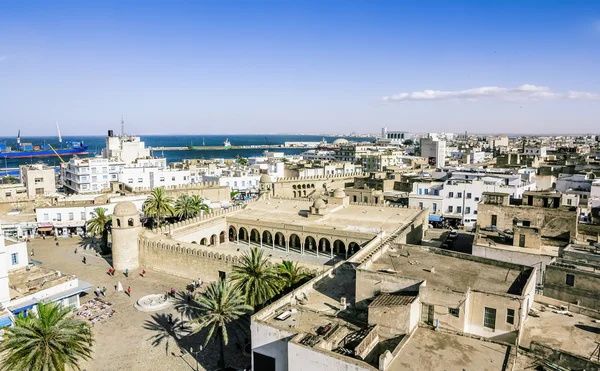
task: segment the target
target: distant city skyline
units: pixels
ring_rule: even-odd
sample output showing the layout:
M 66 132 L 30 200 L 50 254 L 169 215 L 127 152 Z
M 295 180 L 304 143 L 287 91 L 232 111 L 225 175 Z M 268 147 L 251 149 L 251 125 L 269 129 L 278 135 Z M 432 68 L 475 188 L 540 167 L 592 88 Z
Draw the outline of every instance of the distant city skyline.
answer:
M 549 1 L 422 1 L 347 1 L 303 2 L 299 1 L 131 2 L 106 1 L 94 3 L 66 1 L 59 4 L 41 1 L 0 3 L 0 137 L 15 136 L 19 128 L 24 136 L 56 135 L 55 121 L 59 122 L 63 136 L 104 135 L 108 129 L 119 130 L 120 115 L 124 115 L 128 131 L 139 135 L 166 134 L 207 134 L 300 133 L 310 134 L 345 133 L 380 133 L 381 127 L 419 133 L 427 132 L 540 134 L 553 133 L 574 134 L 595 133 L 600 119 L 600 76 L 597 65 L 600 55 L 600 3 L 591 1 Z

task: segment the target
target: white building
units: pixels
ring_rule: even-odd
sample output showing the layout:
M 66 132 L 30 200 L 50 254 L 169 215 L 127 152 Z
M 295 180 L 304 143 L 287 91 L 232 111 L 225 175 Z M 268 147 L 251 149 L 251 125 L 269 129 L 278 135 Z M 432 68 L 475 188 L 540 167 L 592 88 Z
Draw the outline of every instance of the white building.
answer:
M 310 160 L 331 161 L 335 161 L 335 151 L 331 150 L 324 150 L 312 149 L 305 152 L 301 153 L 302 158 L 306 160 Z
M 27 189 L 27 194 L 29 199 L 40 197 L 44 197 L 49 194 L 56 192 L 56 173 L 54 167 L 49 167 L 43 164 L 34 164 L 30 165 L 22 165 L 19 167 L 21 180 L 23 184 Z
M 442 193 L 444 183 L 439 181 L 424 181 L 420 182 L 414 182 L 412 191 L 409 195 L 409 207 L 429 208 L 430 215 L 437 216 L 429 219 L 439 222 L 443 211 L 443 203 L 444 199 Z
M 527 155 L 528 156 L 532 156 L 545 157 L 547 154 L 547 147 L 541 146 L 537 146 L 533 147 L 529 146 L 527 146 L 523 148 L 523 154 Z
M 120 173 L 118 175 L 118 181 L 132 188 L 142 188 L 169 187 L 189 184 L 194 182 L 192 178 L 189 170 L 173 170 L 160 167 L 132 167 L 128 166 L 122 168 Z
M 63 185 L 67 190 L 67 192 L 78 193 L 99 193 L 106 189 L 110 188 L 110 182 L 118 181 L 118 176 L 125 164 L 124 162 L 120 161 L 106 159 L 106 158 L 97 157 L 95 158 L 72 158 L 66 166 L 61 167 Z
M 145 143 L 141 141 L 140 137 L 128 135 L 123 132 L 118 136 L 115 136 L 112 130 L 109 130 L 106 139 L 106 146 L 102 151 L 102 158 L 110 159 L 128 164 L 133 162 L 137 159 L 150 157 L 150 150 L 145 147 Z
M 421 156 L 428 158 L 430 165 L 440 168 L 445 166 L 446 141 L 436 138 L 426 137 L 428 138 L 421 138 L 420 144 L 421 148 Z

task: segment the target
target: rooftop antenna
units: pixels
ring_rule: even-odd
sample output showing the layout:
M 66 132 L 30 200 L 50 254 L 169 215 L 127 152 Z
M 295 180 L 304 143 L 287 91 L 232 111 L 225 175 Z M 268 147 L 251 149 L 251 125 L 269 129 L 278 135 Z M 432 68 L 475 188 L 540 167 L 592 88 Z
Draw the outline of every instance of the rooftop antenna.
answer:
M 124 118 L 122 114 L 121 121 L 121 135 L 122 137 L 126 135 L 125 134 L 124 127 L 125 127 Z

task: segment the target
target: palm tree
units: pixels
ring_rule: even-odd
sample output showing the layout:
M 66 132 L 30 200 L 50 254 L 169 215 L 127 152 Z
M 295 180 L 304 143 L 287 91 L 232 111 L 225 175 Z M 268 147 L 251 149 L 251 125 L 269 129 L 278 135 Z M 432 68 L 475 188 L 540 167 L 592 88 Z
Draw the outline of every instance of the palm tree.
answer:
M 199 213 L 207 213 L 207 214 L 211 212 L 209 205 L 205 203 L 203 198 L 197 195 L 193 195 L 192 197 L 193 203 L 198 210 Z
M 303 280 L 311 276 L 304 268 L 298 266 L 298 262 L 294 262 L 285 260 L 276 266 L 276 270 L 278 274 L 281 279 L 284 288 L 289 288 L 293 287 Z
M 209 329 L 204 345 L 205 347 L 214 336 L 220 343 L 220 354 L 219 367 L 224 368 L 225 366 L 224 348 L 228 343 L 229 338 L 228 333 L 228 329 L 235 325 L 239 326 L 239 319 L 253 309 L 250 305 L 245 304 L 242 292 L 235 287 L 231 282 L 220 279 L 219 281 L 210 283 L 206 290 L 195 298 L 191 305 L 194 309 L 195 316 L 197 316 L 194 320 L 199 323 L 198 331 L 205 328 Z
M 248 164 L 248 159 L 238 154 L 236 157 L 236 162 L 241 165 L 245 165 L 244 166 Z
M 112 224 L 112 220 L 110 216 L 106 213 L 107 209 L 99 207 L 95 208 L 92 214 L 92 218 L 86 222 L 87 230 L 93 234 L 93 236 L 97 235 L 101 235 L 101 248 L 104 253 L 108 246 L 108 232 Z
M 82 360 L 91 360 L 91 347 L 93 343 L 93 339 L 90 327 L 88 323 L 71 318 L 71 309 L 62 307 L 59 303 L 51 303 L 47 304 L 39 303 L 37 307 L 37 314 L 33 312 L 26 317 L 20 315 L 15 318 L 14 327 L 5 329 L 6 333 L 5 339 L 0 344 L 0 351 L 4 357 L 1 368 L 3 370 L 25 370 L 44 371 L 65 370 L 65 368 L 80 370 L 78 363 Z
M 161 218 L 172 215 L 174 211 L 173 206 L 173 198 L 167 195 L 164 188 L 156 188 L 152 190 L 152 191 L 148 199 L 144 202 L 143 207 L 144 213 L 147 215 L 152 215 L 154 218 L 157 226 L 160 226 Z
M 188 219 L 194 217 L 198 214 L 198 210 L 192 198 L 187 195 L 181 195 L 175 203 L 174 208 L 174 214 L 182 220 Z
M 281 286 L 281 280 L 277 273 L 276 269 L 270 266 L 268 259 L 263 255 L 263 251 L 257 248 L 253 248 L 242 255 L 241 264 L 233 266 L 231 280 L 236 281 L 236 287 L 240 289 L 243 293 L 247 304 L 256 308 L 272 298 L 280 292 Z

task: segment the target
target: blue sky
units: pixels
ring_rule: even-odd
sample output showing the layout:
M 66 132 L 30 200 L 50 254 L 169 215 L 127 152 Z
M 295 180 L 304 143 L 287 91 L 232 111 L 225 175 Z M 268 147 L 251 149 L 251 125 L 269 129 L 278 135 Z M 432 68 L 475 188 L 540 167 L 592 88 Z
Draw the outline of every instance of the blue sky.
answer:
M 14 135 L 19 128 L 26 135 L 54 135 L 56 121 L 60 121 L 62 134 L 104 134 L 108 128 L 118 128 L 121 114 L 125 116 L 129 131 L 141 134 L 265 133 L 378 132 L 381 127 L 416 132 L 430 131 L 532 133 L 582 133 L 599 131 L 600 107 L 600 1 L 251 1 L 211 1 L 30 1 L 0 2 L 0 135 Z

